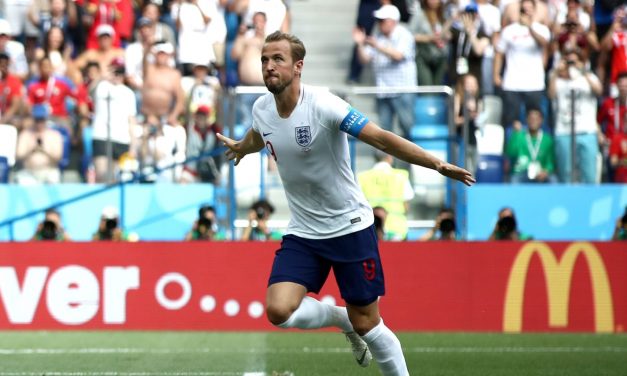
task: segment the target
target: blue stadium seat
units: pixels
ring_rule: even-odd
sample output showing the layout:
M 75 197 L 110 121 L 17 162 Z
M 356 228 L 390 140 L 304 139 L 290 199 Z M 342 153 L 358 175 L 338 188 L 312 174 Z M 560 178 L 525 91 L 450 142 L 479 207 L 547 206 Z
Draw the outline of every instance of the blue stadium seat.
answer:
M 410 136 L 413 141 L 422 140 L 426 138 L 437 138 L 448 137 L 449 133 L 448 127 L 445 122 L 444 124 L 420 124 L 414 125 L 410 131 Z
M 448 106 L 446 97 L 439 95 L 417 95 L 415 102 L 415 106 L 414 110 L 415 114 L 415 125 L 428 124 L 448 124 Z
M 8 160 L 5 156 L 0 156 L 0 183 L 8 183 L 9 169 L 10 169 L 9 165 Z
M 476 179 L 478 183 L 502 183 L 504 178 L 504 161 L 502 156 L 498 155 L 479 155 L 479 159 L 477 165 L 476 175 Z
M 52 128 L 59 132 L 61 134 L 63 142 L 63 151 L 61 160 L 59 162 L 59 167 L 62 171 L 67 168 L 70 162 L 71 138 L 69 132 L 65 127 L 61 126 L 54 125 Z

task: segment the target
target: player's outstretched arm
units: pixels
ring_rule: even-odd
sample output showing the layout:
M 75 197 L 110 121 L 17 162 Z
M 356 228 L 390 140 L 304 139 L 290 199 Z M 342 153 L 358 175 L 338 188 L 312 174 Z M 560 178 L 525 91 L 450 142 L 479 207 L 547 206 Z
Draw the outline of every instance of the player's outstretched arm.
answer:
M 264 144 L 263 139 L 257 132 L 250 128 L 242 140 L 237 141 L 218 133 L 217 134 L 218 139 L 227 147 L 225 154 L 229 160 L 235 160 L 235 165 L 238 165 L 241 159 L 248 154 L 257 152 L 264 148 Z
M 435 170 L 447 177 L 460 181 L 469 186 L 475 183 L 475 179 L 469 171 L 441 160 L 426 151 L 417 145 L 393 133 L 381 128 L 370 120 L 359 133 L 358 138 L 376 148 L 406 162 Z

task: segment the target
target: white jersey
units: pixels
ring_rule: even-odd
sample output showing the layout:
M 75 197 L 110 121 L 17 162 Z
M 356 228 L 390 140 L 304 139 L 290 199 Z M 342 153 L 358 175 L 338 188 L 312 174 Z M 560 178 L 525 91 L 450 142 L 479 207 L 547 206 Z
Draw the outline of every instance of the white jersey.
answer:
M 351 111 L 351 105 L 325 90 L 301 84 L 300 97 L 296 106 L 288 118 L 281 118 L 278 113 L 274 96 L 270 93 L 258 98 L 253 107 L 253 130 L 260 134 L 263 139 L 270 157 L 275 159 L 283 182 L 288 202 L 292 215 L 287 232 L 303 238 L 316 239 L 332 238 L 362 230 L 373 224 L 374 220 L 372 210 L 358 185 L 351 169 L 347 134 L 340 130 L 340 126 Z

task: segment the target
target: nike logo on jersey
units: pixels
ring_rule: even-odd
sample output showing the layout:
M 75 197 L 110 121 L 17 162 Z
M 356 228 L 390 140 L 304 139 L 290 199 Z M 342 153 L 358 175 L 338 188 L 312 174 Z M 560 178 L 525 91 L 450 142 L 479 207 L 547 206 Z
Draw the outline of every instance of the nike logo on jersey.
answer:
M 274 132 L 263 133 L 262 131 L 262 136 L 265 137 L 272 134 Z

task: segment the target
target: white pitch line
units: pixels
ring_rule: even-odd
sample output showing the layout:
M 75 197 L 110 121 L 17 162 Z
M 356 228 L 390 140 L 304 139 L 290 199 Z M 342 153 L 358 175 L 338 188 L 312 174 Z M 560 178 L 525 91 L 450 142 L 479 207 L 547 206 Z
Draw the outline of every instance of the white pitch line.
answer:
M 315 348 L 306 347 L 302 348 L 267 349 L 259 348 L 245 348 L 235 349 L 213 348 L 176 349 L 170 348 L 156 349 L 152 348 L 82 348 L 78 349 L 66 348 L 34 348 L 20 349 L 0 348 L 0 356 L 25 355 L 106 355 L 129 354 L 164 355 L 173 354 L 289 354 L 310 353 L 327 354 L 352 352 L 349 348 L 329 348 L 325 347 Z M 410 347 L 402 349 L 409 353 L 627 353 L 627 347 L 606 346 L 598 347 L 526 347 L 522 346 L 514 347 Z
M 39 372 L 0 372 L 0 376 L 84 376 L 270 376 L 264 372 L 220 372 L 129 372 L 107 371 L 79 372 L 51 371 L 43 371 Z M 287 374 L 279 374 L 293 376 L 293 373 L 288 372 Z

